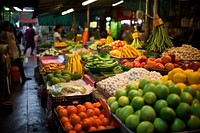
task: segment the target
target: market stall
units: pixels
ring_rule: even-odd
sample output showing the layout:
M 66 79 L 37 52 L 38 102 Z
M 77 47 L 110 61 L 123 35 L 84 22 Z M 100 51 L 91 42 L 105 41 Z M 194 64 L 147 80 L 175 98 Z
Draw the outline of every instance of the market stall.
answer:
M 199 101 L 200 89 L 200 73 L 199 50 L 188 44 L 184 44 L 180 47 L 173 47 L 173 45 L 168 45 L 169 40 L 162 43 L 166 47 L 161 49 L 159 45 L 153 43 L 155 38 L 163 38 L 159 31 L 163 28 L 153 31 L 158 33 L 153 33 L 147 44 L 141 44 L 140 40 L 135 41 L 131 44 L 127 44 L 125 41 L 117 40 L 110 41 L 111 37 L 97 40 L 92 44 L 85 48 L 81 42 L 67 41 L 65 46 L 61 45 L 58 49 L 53 43 L 52 47 L 38 54 L 40 62 L 40 73 L 44 79 L 48 95 L 47 102 L 49 120 L 53 121 L 54 129 L 59 132 L 86 131 L 95 131 L 100 130 L 104 131 L 129 132 L 144 132 L 148 130 L 151 132 L 178 132 L 187 131 L 198 132 L 200 125 L 199 111 L 200 107 Z M 136 31 L 132 34 L 134 39 L 140 39 Z M 100 121 L 97 123 L 93 121 L 95 119 Z M 188 56 L 189 52 L 192 56 Z M 105 118 L 101 118 L 103 114 Z M 135 47 L 140 45 L 142 47 Z M 165 37 L 169 39 L 167 35 Z

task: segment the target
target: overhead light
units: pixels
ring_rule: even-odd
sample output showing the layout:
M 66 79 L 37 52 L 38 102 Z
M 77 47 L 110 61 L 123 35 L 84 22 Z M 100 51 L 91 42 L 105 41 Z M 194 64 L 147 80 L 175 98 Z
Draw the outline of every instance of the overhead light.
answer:
M 23 12 L 34 12 L 34 9 L 27 9 L 23 8 Z
M 65 11 L 64 11 L 60 14 L 64 15 L 68 14 L 74 11 L 74 9 L 72 8 L 70 9 L 69 9 Z
M 116 3 L 112 4 L 112 6 L 116 6 L 124 2 L 123 0 L 120 1 Z
M 7 7 L 5 7 L 3 8 L 7 11 L 11 10 Z
M 13 7 L 15 10 L 21 12 L 22 10 L 21 9 L 17 7 Z
M 98 0 L 87 0 L 81 3 L 83 4 L 81 5 L 85 6 L 94 2 Z

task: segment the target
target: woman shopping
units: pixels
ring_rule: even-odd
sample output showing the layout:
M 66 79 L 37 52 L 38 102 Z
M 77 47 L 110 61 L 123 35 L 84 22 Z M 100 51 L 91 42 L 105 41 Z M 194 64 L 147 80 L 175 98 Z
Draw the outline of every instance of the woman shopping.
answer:
M 8 21 L 6 21 L 3 23 L 3 27 L 4 29 L 1 33 L 1 38 L 6 42 L 4 43 L 8 44 L 8 54 L 10 54 L 12 62 L 12 65 L 17 66 L 20 72 L 21 77 L 22 81 L 23 84 L 26 80 L 31 80 L 31 78 L 27 78 L 25 75 L 24 70 L 23 63 L 20 58 L 20 52 L 17 46 L 16 39 L 14 35 L 13 28 L 12 24 Z

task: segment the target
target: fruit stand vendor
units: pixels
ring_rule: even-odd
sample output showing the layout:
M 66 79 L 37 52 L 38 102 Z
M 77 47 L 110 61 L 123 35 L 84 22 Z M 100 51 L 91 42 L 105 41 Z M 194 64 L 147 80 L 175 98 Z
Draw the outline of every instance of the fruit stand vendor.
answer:
M 62 26 L 60 25 L 56 25 L 55 29 L 54 27 L 54 31 L 55 31 L 53 36 L 54 42 L 62 42 L 63 41 L 61 36 L 62 30 Z

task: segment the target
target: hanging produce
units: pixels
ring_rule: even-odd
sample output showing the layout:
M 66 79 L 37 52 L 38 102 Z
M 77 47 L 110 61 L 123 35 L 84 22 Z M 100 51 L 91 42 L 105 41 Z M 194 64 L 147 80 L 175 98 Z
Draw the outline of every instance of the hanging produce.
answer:
M 174 46 L 171 40 L 172 39 L 166 32 L 163 27 L 163 23 L 162 19 L 158 17 L 158 14 L 154 20 L 153 19 L 154 26 L 155 28 L 153 33 L 151 34 L 144 47 L 145 47 L 146 50 L 154 52 L 161 52 L 165 51 L 169 48 L 170 48 Z
M 112 35 L 112 31 L 110 30 L 109 29 L 108 34 L 109 34 L 106 39 L 106 44 L 112 44 L 110 43 L 114 42 Z
M 140 40 L 139 39 L 139 35 L 136 24 L 134 27 L 134 33 L 132 35 L 133 41 L 131 45 L 135 48 L 142 48 L 142 44 Z
M 88 34 L 88 28 L 85 28 L 82 39 L 83 46 L 86 46 L 88 39 L 89 32 Z

